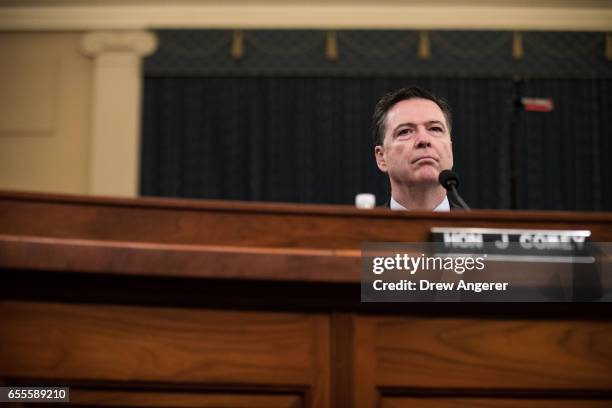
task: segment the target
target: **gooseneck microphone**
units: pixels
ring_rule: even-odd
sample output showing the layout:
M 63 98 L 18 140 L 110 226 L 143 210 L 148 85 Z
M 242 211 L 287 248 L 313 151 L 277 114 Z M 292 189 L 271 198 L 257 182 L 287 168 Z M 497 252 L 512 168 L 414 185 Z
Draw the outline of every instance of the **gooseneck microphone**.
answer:
M 451 170 L 446 170 L 440 171 L 439 178 L 439 182 L 447 191 L 451 195 L 452 201 L 457 202 L 464 210 L 471 211 L 469 207 L 465 202 L 460 196 L 457 191 L 457 187 L 459 186 L 459 180 L 457 174 Z

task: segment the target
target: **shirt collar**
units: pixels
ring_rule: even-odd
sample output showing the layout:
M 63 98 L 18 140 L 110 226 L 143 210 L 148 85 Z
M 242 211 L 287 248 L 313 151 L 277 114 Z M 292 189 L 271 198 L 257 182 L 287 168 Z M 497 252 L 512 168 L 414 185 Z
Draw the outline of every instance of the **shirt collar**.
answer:
M 440 212 L 446 212 L 450 211 L 450 204 L 446 195 L 443 200 L 433 211 Z M 390 205 L 391 210 L 407 210 L 407 209 L 396 201 L 391 196 Z

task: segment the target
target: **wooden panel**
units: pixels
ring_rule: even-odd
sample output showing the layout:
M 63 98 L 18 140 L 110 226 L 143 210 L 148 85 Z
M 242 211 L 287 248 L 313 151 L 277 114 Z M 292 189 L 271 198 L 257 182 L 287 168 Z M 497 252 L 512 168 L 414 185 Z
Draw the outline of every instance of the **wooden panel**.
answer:
M 357 210 L 347 207 L 149 199 L 116 199 L 0 193 L 0 270 L 4 279 L 0 291 L 0 377 L 13 384 L 67 382 L 82 405 L 261 406 L 351 407 L 370 408 L 377 406 L 437 406 L 428 404 L 502 404 L 516 406 L 536 400 L 536 407 L 560 406 L 552 398 L 572 397 L 571 403 L 596 404 L 612 392 L 612 325 L 606 305 L 510 304 L 360 304 L 359 299 L 359 249 L 362 241 L 425 241 L 432 226 L 592 229 L 595 239 L 612 241 L 612 214 L 478 212 L 445 214 Z M 392 313 L 395 317 L 362 316 L 356 313 Z
M 0 232 L 9 235 L 21 235 L 160 243 L 294 248 L 359 249 L 362 241 L 417 242 L 427 241 L 431 226 L 522 228 L 592 229 L 594 240 L 612 241 L 612 214 L 606 213 L 533 212 L 487 211 L 441 213 L 427 212 L 395 212 L 383 209 L 359 210 L 346 206 L 270 204 L 204 200 L 124 199 L 0 192 Z
M 612 406 L 612 400 L 591 400 L 569 399 L 513 399 L 505 398 L 495 399 L 485 398 L 481 399 L 473 398 L 383 398 L 381 408 L 459 408 L 463 407 L 470 408 L 557 408 L 608 408 Z
M 612 214 L 477 211 L 469 213 L 394 212 L 381 209 L 357 210 L 347 206 L 332 206 L 244 203 L 204 200 L 120 199 L 0 192 L 0 267 L 7 268 L 193 277 L 235 278 L 339 282 L 359 282 L 359 249 L 364 241 L 427 242 L 431 226 L 592 229 L 594 239 L 612 241 Z
M 375 338 L 370 340 L 376 345 L 376 380 L 378 386 L 403 387 L 439 387 L 444 388 L 467 387 L 475 388 L 576 389 L 612 389 L 612 322 L 548 321 L 463 319 L 387 318 L 364 318 L 364 325 L 376 323 Z
M 18 269 L 85 272 L 156 276 L 213 278 L 275 280 L 291 281 L 360 282 L 361 250 L 335 250 L 288 248 L 224 247 L 216 245 L 181 245 L 83 240 L 0 235 L 0 266 Z
M 301 314 L 173 309 L 21 302 L 0 302 L 0 314 L 3 318 L 0 336 L 0 377 L 14 378 L 135 381 L 144 382 L 253 385 L 267 387 L 296 386 L 308 388 L 313 407 L 326 407 L 329 402 L 329 322 L 326 316 Z
M 71 388 L 69 406 L 130 407 L 187 407 L 210 408 L 297 408 L 303 406 L 301 397 L 297 395 L 267 395 L 243 393 L 239 394 L 224 393 L 166 392 L 116 391 L 96 391 L 76 389 Z
M 376 388 L 377 382 L 377 374 L 376 369 L 377 365 L 376 344 L 376 320 L 369 318 L 360 318 L 354 315 L 353 320 L 353 325 L 354 337 L 351 345 L 354 355 L 354 403 L 356 408 L 368 408 L 377 406 L 378 393 Z

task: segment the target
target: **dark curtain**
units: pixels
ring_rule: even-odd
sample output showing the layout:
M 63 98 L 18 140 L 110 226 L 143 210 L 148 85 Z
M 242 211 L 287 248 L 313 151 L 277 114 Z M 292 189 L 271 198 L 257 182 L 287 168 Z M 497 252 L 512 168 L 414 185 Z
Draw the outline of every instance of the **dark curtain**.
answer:
M 549 96 L 555 101 L 554 111 L 549 113 L 522 112 L 519 118 L 519 198 L 520 208 L 551 210 L 612 211 L 612 99 L 612 79 L 539 79 L 526 82 L 525 94 Z
M 150 76 L 145 79 L 142 157 L 142 195 L 315 203 L 353 203 L 355 194 L 362 192 L 375 193 L 379 204 L 389 199 L 389 180 L 376 168 L 371 135 L 371 116 L 376 101 L 387 91 L 409 85 L 423 86 L 447 98 L 454 110 L 453 141 L 456 170 L 462 178 L 461 191 L 468 202 L 476 208 L 502 208 L 508 206 L 508 166 L 507 155 L 510 113 L 512 105 L 512 81 L 507 79 L 418 79 L 384 78 L 174 77 Z

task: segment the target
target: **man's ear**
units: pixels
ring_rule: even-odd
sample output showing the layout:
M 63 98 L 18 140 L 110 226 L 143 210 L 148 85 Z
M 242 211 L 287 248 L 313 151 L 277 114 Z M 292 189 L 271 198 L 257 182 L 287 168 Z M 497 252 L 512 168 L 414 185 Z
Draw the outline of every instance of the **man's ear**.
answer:
M 381 171 L 386 173 L 388 171 L 387 164 L 384 157 L 384 150 L 382 146 L 378 144 L 375 148 L 375 156 L 377 164 L 378 167 Z

